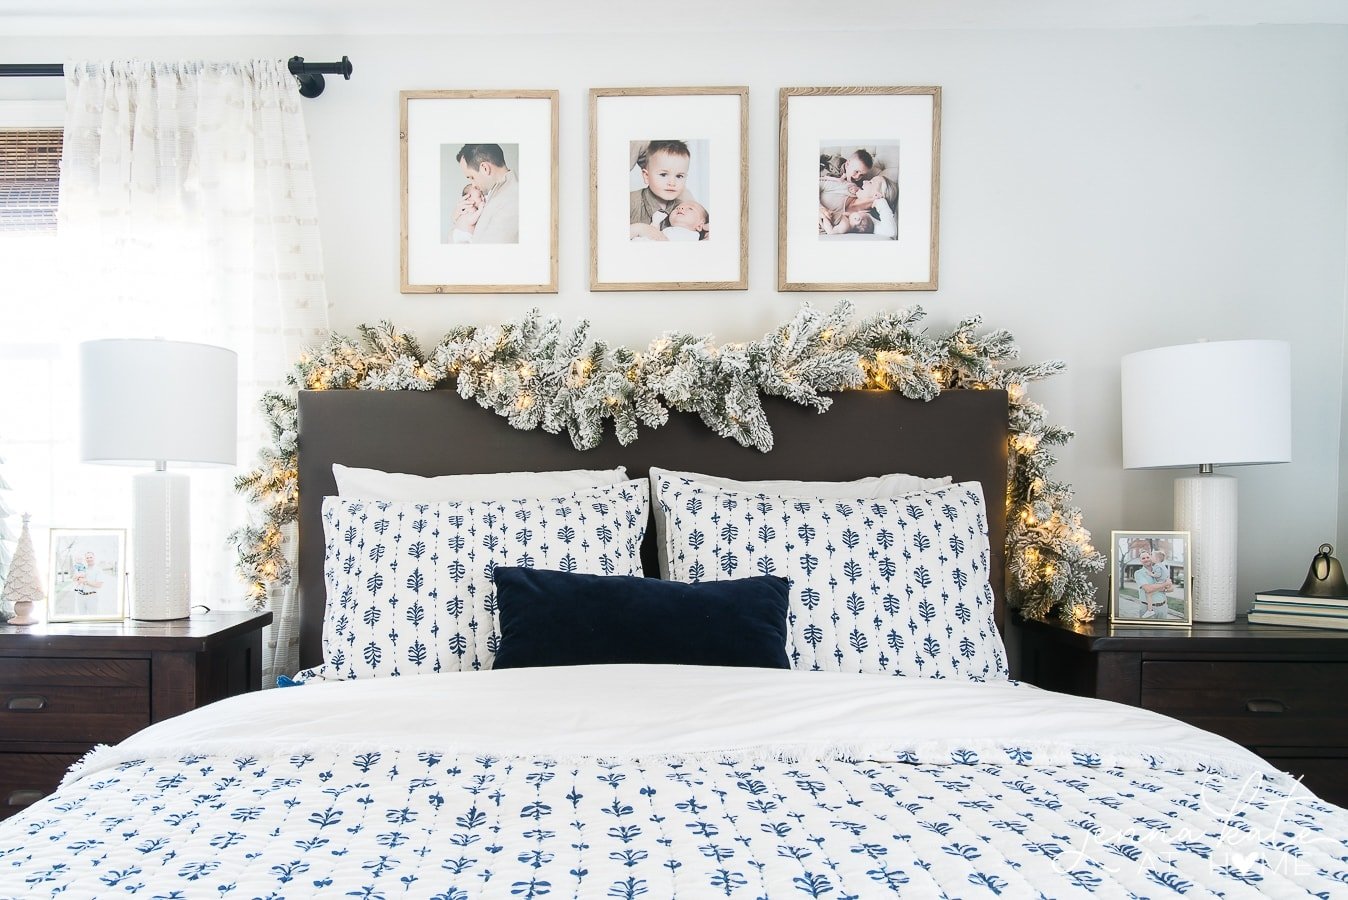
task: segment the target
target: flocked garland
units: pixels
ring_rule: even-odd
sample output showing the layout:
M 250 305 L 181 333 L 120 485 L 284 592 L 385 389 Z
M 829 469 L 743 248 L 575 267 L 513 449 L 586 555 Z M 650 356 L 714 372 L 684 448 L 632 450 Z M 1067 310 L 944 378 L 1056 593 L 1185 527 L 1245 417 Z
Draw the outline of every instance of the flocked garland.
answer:
M 1053 447 L 1067 443 L 1073 433 L 1047 424 L 1044 408 L 1026 397 L 1026 384 L 1061 372 L 1061 361 L 1011 367 L 1020 352 L 1005 329 L 977 335 L 982 317 L 966 318 L 945 336 L 933 337 L 917 327 L 925 315 L 921 307 L 884 313 L 853 323 L 851 304 L 844 302 L 827 314 L 805 304 L 791 320 L 755 342 L 716 345 L 707 337 L 666 333 L 640 352 L 592 338 L 586 321 L 565 332 L 556 317 L 544 317 L 536 310 L 504 326 L 461 326 L 450 331 L 428 355 L 412 337 L 387 324 L 360 327 L 360 340 L 337 336 L 303 356 L 287 379 L 290 391 L 266 393 L 262 402 L 273 440 L 254 469 L 236 480 L 236 488 L 262 507 L 263 521 L 235 532 L 239 571 L 249 584 L 249 599 L 260 608 L 273 584 L 287 584 L 292 576 L 283 549 L 283 528 L 297 519 L 296 391 L 303 389 L 427 390 L 450 387 L 503 416 L 518 429 L 567 430 L 575 447 L 588 450 L 601 442 L 608 419 L 622 445 L 635 441 L 640 425 L 655 429 L 666 422 L 671 409 L 696 413 L 715 433 L 767 452 L 774 440 L 760 400 L 763 395 L 778 395 L 823 412 L 831 404 L 826 392 L 862 387 L 896 390 L 908 397 L 928 401 L 947 389 L 1005 389 L 1009 396 L 1008 600 L 1031 615 L 1089 619 L 1100 611 L 1089 575 L 1103 570 L 1104 559 L 1092 546 L 1069 485 L 1052 479 Z

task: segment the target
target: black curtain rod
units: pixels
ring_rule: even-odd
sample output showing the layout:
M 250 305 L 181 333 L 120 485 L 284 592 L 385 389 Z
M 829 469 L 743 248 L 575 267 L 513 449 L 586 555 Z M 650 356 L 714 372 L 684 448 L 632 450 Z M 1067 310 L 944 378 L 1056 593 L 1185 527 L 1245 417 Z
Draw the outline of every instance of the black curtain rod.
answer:
M 307 98 L 317 97 L 323 92 L 325 85 L 324 74 L 342 75 L 345 80 L 350 80 L 353 68 L 349 59 L 345 54 L 339 62 L 306 63 L 302 57 L 296 56 L 289 59 L 287 68 L 297 81 L 300 94 Z M 0 64 L 0 77 L 60 77 L 64 75 L 63 64 Z

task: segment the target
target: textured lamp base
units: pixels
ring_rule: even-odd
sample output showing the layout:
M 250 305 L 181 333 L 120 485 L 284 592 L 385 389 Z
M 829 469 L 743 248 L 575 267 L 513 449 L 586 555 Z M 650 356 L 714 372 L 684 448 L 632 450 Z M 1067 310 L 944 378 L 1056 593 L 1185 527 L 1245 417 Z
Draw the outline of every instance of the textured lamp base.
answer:
M 1211 474 L 1180 477 L 1175 480 L 1174 511 L 1175 529 L 1192 533 L 1187 564 L 1192 577 L 1192 612 L 1194 622 L 1222 623 L 1234 621 L 1236 616 L 1237 483 L 1234 477 Z
M 190 481 L 186 475 L 164 471 L 137 474 L 133 479 L 133 524 L 132 617 L 141 620 L 168 620 L 186 618 L 190 615 Z

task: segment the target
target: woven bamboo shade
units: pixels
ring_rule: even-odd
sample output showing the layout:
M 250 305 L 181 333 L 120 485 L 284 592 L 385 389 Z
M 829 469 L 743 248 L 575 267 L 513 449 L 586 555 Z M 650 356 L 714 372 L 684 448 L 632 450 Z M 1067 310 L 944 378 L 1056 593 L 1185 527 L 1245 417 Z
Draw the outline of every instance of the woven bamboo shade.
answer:
M 63 132 L 60 128 L 0 129 L 0 231 L 55 232 Z

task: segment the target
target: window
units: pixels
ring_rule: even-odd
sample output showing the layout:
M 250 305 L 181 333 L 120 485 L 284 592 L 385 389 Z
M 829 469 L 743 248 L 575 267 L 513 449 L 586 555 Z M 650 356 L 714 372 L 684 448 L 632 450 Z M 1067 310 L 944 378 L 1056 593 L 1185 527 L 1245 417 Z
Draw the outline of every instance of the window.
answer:
M 33 128 L 0 128 L 0 231 L 39 235 L 55 234 L 56 216 L 63 131 L 59 128 Z
M 59 290 L 56 221 L 63 116 L 61 103 L 5 102 L 0 103 L 0 455 L 4 460 L 3 475 L 10 488 L 4 500 L 14 514 L 8 524 L 17 537 L 21 513 L 32 513 L 32 534 L 45 590 L 49 587 L 45 573 L 48 528 L 55 527 L 124 527 L 127 491 L 124 472 L 79 463 L 76 346 L 62 320 L 67 313 L 57 294 Z

